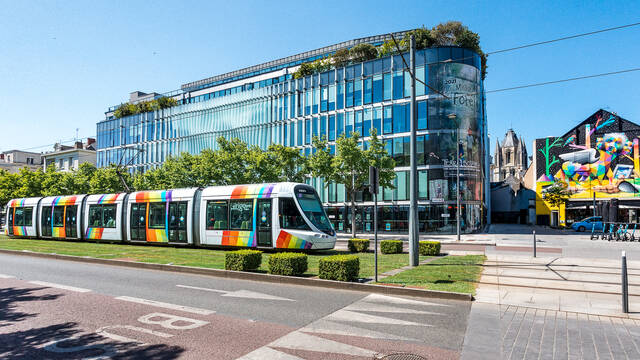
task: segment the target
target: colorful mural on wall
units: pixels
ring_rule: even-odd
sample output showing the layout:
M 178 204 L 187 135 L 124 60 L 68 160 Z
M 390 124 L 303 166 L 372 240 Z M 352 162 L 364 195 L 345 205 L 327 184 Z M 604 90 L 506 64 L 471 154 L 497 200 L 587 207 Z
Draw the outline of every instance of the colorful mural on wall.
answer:
M 600 110 L 579 125 L 575 127 L 562 137 L 552 137 L 536 140 L 536 191 L 539 196 L 539 203 L 544 195 L 545 189 L 554 184 L 561 184 L 567 191 L 571 199 L 578 199 L 607 198 L 640 198 L 640 153 L 639 148 L 640 126 L 621 118 L 604 110 Z M 537 214 L 548 214 L 551 209 L 546 203 L 547 209 L 541 209 L 541 204 L 537 204 Z M 564 216 L 560 213 L 560 224 Z

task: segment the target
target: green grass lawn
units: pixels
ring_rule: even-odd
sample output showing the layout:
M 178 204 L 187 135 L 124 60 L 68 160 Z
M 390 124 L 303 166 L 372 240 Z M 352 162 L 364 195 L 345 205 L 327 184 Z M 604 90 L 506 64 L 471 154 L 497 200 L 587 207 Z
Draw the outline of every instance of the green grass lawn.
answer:
M 166 246 L 129 245 L 85 242 L 78 242 L 51 240 L 19 239 L 10 239 L 0 234 L 0 249 L 17 250 L 27 250 L 37 252 L 81 256 L 86 256 L 105 259 L 123 259 L 142 262 L 179 265 L 219 269 L 224 269 L 225 253 L 230 250 L 185 248 Z M 408 265 L 408 254 L 378 254 L 378 271 L 381 273 Z M 331 250 L 308 254 L 308 263 L 309 267 L 306 276 L 317 276 L 319 260 L 325 256 L 337 254 L 349 254 L 348 251 Z M 374 253 L 356 253 L 360 260 L 360 277 L 371 278 L 374 274 Z M 269 253 L 263 253 L 262 264 L 259 270 L 264 272 L 268 271 L 268 259 Z M 421 257 L 421 261 L 429 257 Z
M 448 291 L 475 294 L 475 288 L 482 271 L 482 265 L 486 258 L 484 255 L 468 255 L 464 256 L 450 256 L 442 258 L 386 278 L 379 280 L 383 283 L 396 284 L 400 284 L 408 286 L 415 286 L 432 290 Z

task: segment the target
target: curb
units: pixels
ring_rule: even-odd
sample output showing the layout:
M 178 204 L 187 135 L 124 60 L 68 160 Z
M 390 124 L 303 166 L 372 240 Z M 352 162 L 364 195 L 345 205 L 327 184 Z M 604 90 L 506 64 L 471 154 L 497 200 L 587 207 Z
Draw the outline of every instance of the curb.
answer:
M 133 268 L 157 270 L 163 271 L 219 277 L 233 279 L 257 281 L 293 285 L 311 286 L 343 290 L 368 292 L 389 295 L 398 295 L 455 300 L 473 301 L 473 296 L 469 294 L 412 288 L 404 287 L 395 287 L 380 285 L 319 279 L 315 279 L 247 272 L 174 265 L 159 264 L 95 258 L 83 256 L 64 255 L 48 253 L 41 253 L 24 250 L 12 250 L 0 249 L 0 254 L 18 255 L 62 260 Z

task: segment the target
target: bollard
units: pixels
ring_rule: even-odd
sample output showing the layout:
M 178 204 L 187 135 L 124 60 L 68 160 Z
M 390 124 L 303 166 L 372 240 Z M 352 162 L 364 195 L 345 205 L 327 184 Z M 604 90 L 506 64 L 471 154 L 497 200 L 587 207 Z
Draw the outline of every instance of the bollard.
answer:
M 535 258 L 537 256 L 536 239 L 536 233 L 534 229 L 533 232 L 533 257 Z
M 626 252 L 622 250 L 622 309 L 623 313 L 629 313 L 628 296 L 628 284 L 627 269 Z

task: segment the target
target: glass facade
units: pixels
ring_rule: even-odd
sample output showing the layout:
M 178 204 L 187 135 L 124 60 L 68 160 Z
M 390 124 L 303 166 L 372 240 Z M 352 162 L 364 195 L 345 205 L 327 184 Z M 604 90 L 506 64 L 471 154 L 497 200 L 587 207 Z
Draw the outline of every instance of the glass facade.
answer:
M 408 227 L 409 178 L 410 84 L 411 77 L 401 56 L 396 55 L 355 64 L 294 80 L 288 70 L 274 72 L 274 78 L 252 82 L 250 77 L 244 85 L 227 84 L 174 95 L 180 104 L 171 108 L 115 119 L 109 111 L 105 120 L 97 124 L 98 166 L 103 167 L 113 163 L 129 163 L 132 171 L 143 171 L 160 165 L 169 156 L 176 156 L 183 152 L 196 153 L 208 148 L 217 149 L 217 137 L 236 138 L 265 149 L 272 143 L 299 148 L 306 154 L 310 154 L 311 138 L 316 135 L 326 135 L 333 150 L 336 139 L 343 133 L 360 132 L 366 145 L 372 128 L 377 129 L 396 164 L 395 188 L 382 189 L 379 198 L 379 231 L 406 232 Z M 416 95 L 418 185 L 420 230 L 424 232 L 455 232 L 456 193 L 461 193 L 462 232 L 478 231 L 485 222 L 486 117 L 484 111 L 484 91 L 480 73 L 480 57 L 469 50 L 456 47 L 439 47 L 416 51 Z M 344 186 L 324 183 L 321 179 L 309 179 L 308 183 L 316 188 L 337 231 L 348 231 L 351 221 Z M 356 221 L 361 231 L 372 231 L 372 197 L 366 190 L 355 195 L 358 203 Z M 456 155 L 460 152 L 460 189 L 456 181 Z M 408 64 L 409 57 L 407 52 L 404 56 Z

